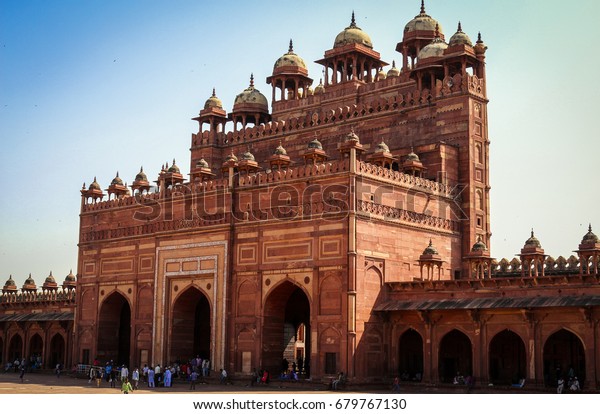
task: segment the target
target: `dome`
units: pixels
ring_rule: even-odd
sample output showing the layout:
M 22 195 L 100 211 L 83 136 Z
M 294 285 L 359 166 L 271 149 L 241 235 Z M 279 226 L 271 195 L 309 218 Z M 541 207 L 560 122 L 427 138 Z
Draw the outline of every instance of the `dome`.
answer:
M 472 246 L 472 250 L 473 252 L 482 251 L 487 251 L 487 247 L 483 241 L 481 240 L 481 236 L 479 236 L 477 242 Z
M 72 272 L 72 269 L 71 269 L 69 274 L 65 277 L 65 282 L 74 282 L 76 281 L 76 277 L 75 276 Z
M 594 244 L 599 243 L 599 238 L 592 232 L 592 228 L 590 223 L 588 230 L 588 232 L 584 236 L 582 240 L 581 244 Z
M 241 160 L 248 161 L 255 161 L 255 157 L 254 156 L 250 151 L 246 151 L 240 156 Z
M 282 56 L 275 62 L 274 67 L 274 72 L 278 67 L 291 66 L 295 66 L 301 68 L 305 70 L 307 69 L 306 65 L 302 58 L 293 52 L 293 43 L 290 38 L 289 48 L 288 52 Z
M 392 63 L 392 67 L 387 73 L 387 77 L 396 77 L 400 75 L 400 70 L 396 68 L 395 61 L 394 59 Z
M 141 167 L 140 170 L 140 172 L 136 175 L 135 180 L 136 181 L 147 181 L 147 176 L 143 171 L 143 167 Z
M 479 31 L 478 35 L 478 39 L 477 40 L 474 48 L 477 55 L 478 54 L 479 55 L 484 54 L 487 49 L 487 47 L 481 38 L 481 34 Z
M 377 74 L 377 80 L 385 80 L 387 76 L 385 72 L 384 73 L 383 68 L 380 68 L 380 69 Z
M 534 235 L 533 229 L 531 232 L 531 236 L 525 243 L 525 247 L 530 247 L 541 248 L 541 245 L 539 241 Z
M 123 185 L 123 181 L 122 180 L 119 176 L 119 174 L 117 171 L 115 178 L 111 181 L 111 185 L 118 185 L 122 186 Z
M 168 168 L 167 172 L 171 173 L 175 173 L 180 174 L 180 170 L 178 166 L 175 163 L 175 159 L 173 159 L 173 161 L 172 166 Z
M 268 102 L 266 98 L 259 90 L 254 87 L 254 80 L 253 75 L 251 75 L 249 87 L 236 96 L 234 103 L 234 108 L 236 105 L 251 104 L 255 104 L 260 106 L 263 111 L 268 112 Z
M 438 30 L 436 30 L 436 35 L 432 42 L 427 45 L 420 51 L 418 55 L 418 59 L 420 60 L 433 57 L 437 57 L 442 56 L 445 50 L 447 49 L 448 45 L 440 38 Z
M 225 162 L 234 161 L 232 162 L 237 162 L 238 160 L 238 158 L 232 152 L 226 156 L 225 161 Z
M 88 190 L 101 190 L 101 188 L 96 179 L 96 177 L 94 177 L 94 181 L 89 185 Z
M 201 158 L 201 159 L 197 161 L 196 166 L 198 168 L 209 168 L 209 164 L 207 162 L 204 158 Z
M 344 142 L 354 141 L 359 142 L 359 137 L 355 134 L 354 129 L 351 129 L 350 133 L 345 137 Z
M 461 24 L 459 21 L 457 31 L 450 39 L 448 44 L 449 46 L 462 45 L 473 46 L 473 45 L 468 35 L 463 32 L 462 29 Z
M 315 139 L 309 142 L 308 145 L 308 149 L 315 149 L 322 150 L 323 148 L 321 143 L 316 137 Z
M 407 23 L 403 32 L 426 31 L 435 31 L 437 26 L 440 33 L 442 33 L 442 29 L 438 22 L 430 16 L 425 12 L 424 2 L 422 1 L 421 5 L 421 9 L 419 15 L 415 16 L 411 21 Z
M 411 149 L 411 151 L 407 156 L 405 162 L 408 161 L 413 161 L 420 162 L 420 159 L 418 155 Z
M 319 84 L 315 87 L 314 91 L 314 95 L 321 94 L 325 92 L 325 89 L 323 83 L 321 78 Z
M 367 47 L 372 49 L 373 45 L 369 35 L 357 26 L 355 20 L 354 12 L 353 12 L 350 26 L 347 27 L 341 32 L 336 36 L 334 43 L 334 48 L 347 45 L 348 44 L 361 44 Z
M 12 279 L 12 275 L 10 275 L 8 280 L 6 281 L 4 286 L 5 288 L 10 287 L 15 287 L 16 289 L 16 284 L 14 280 Z
M 51 271 L 49 275 L 45 280 L 45 284 L 49 284 L 56 283 L 54 278 Z
M 381 141 L 377 146 L 377 147 L 374 152 L 377 153 L 389 153 L 390 151 L 388 145 Z
M 424 255 L 436 255 L 440 254 L 438 252 L 432 244 L 432 240 L 430 239 L 429 245 L 424 249 L 423 254 Z
M 278 147 L 275 149 L 274 154 L 275 155 L 287 155 L 287 152 L 281 144 L 281 142 Z
M 24 290 L 37 290 L 37 287 L 34 280 L 31 275 L 30 273 L 29 276 L 25 281 L 22 288 Z
M 213 88 L 212 96 L 206 100 L 206 101 L 204 105 L 204 109 L 216 108 L 223 109 L 222 102 L 219 98 L 216 97 L 215 92 L 215 88 Z

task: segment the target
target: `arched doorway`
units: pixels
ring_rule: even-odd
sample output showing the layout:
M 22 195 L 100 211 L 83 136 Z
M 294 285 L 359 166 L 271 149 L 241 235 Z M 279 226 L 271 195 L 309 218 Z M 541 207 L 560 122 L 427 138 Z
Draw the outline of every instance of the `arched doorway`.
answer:
M 564 329 L 561 329 L 550 336 L 545 342 L 543 355 L 544 365 L 544 378 L 547 386 L 556 386 L 559 377 L 563 376 L 566 382 L 570 373 L 578 378 L 580 385 L 584 384 L 586 375 L 585 368 L 585 355 L 583 345 L 579 338 L 571 332 Z
M 283 361 L 287 360 L 290 366 L 295 362 L 299 368 L 303 369 L 308 378 L 310 374 L 310 304 L 307 296 L 302 289 L 287 280 L 272 291 L 267 298 L 263 310 L 262 353 L 262 367 L 270 372 L 273 377 L 278 376 L 283 369 Z M 303 355 L 303 361 L 297 360 L 298 355 Z
M 50 354 L 49 363 L 50 361 L 49 367 L 54 368 L 57 364 L 61 364 L 65 369 L 65 342 L 63 337 L 58 333 L 51 338 L 50 344 Z
M 11 339 L 9 344 L 8 353 L 8 361 L 13 362 L 17 359 L 21 360 L 23 357 L 23 342 L 22 338 L 20 334 L 15 334 Z
M 170 338 L 171 342 L 170 351 L 168 356 L 169 360 L 163 362 L 168 363 L 177 361 L 184 362 L 198 355 L 203 359 L 211 359 L 211 309 L 209 301 L 203 293 L 198 289 L 194 287 L 190 287 L 179 295 L 173 306 Z
M 452 382 L 453 378 L 459 373 L 463 376 L 472 375 L 472 348 L 470 340 L 465 334 L 458 330 L 454 329 L 444 336 L 440 343 L 439 350 L 439 374 L 441 382 Z
M 130 364 L 130 345 L 131 323 L 131 311 L 128 301 L 119 292 L 114 292 L 103 301 L 100 311 L 98 325 L 98 335 L 97 355 L 100 361 L 103 362 L 112 360 L 117 364 Z
M 421 336 L 415 329 L 409 329 L 400 336 L 399 343 L 399 363 L 398 370 L 401 380 L 421 381 L 423 372 L 423 341 Z
M 32 336 L 30 340 L 29 353 L 29 362 L 30 366 L 37 366 L 37 362 L 41 360 L 43 353 L 43 341 L 40 335 L 36 333 Z
M 526 355 L 525 346 L 521 338 L 515 333 L 507 329 L 495 335 L 490 343 L 489 350 L 489 371 L 490 381 L 494 384 L 514 384 L 518 383 L 520 379 L 526 378 Z

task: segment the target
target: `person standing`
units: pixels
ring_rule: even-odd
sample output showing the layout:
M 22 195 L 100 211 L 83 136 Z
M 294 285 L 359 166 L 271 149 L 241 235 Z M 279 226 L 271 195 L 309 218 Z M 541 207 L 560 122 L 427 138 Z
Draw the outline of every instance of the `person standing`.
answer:
M 156 383 L 160 386 L 161 381 L 162 377 L 161 369 L 160 364 L 157 364 L 154 370 L 155 375 L 155 379 Z
M 147 383 L 148 381 L 148 371 L 149 369 L 147 364 L 144 364 L 144 366 L 142 370 L 142 377 L 144 382 Z
M 226 370 L 222 368 L 221 370 L 220 379 L 220 384 L 222 384 L 226 385 L 227 383 L 227 379 L 228 375 Z
M 95 381 L 96 375 L 96 371 L 94 367 L 95 366 L 91 366 L 89 372 L 89 378 L 88 383 L 91 383 L 94 379 Z
M 102 368 L 98 367 L 96 371 L 96 376 L 95 378 L 97 387 L 99 388 L 101 384 L 102 380 Z
M 133 372 L 132 375 L 133 389 L 136 390 L 138 389 L 139 382 L 140 376 L 139 369 L 136 367 Z
M 195 390 L 196 388 L 196 382 L 198 378 L 198 373 L 196 370 L 192 370 L 191 374 L 190 375 L 190 390 Z
M 557 392 L 558 394 L 562 394 L 563 392 L 565 383 L 564 378 L 560 377 L 558 380 Z
M 133 391 L 132 387 L 127 377 L 125 377 L 122 384 L 121 389 L 122 393 L 126 394 L 134 392 Z
M 20 378 L 22 384 L 24 381 L 24 376 L 26 369 L 25 364 L 23 363 L 21 364 L 20 365 Z
M 126 378 L 128 378 L 129 374 L 129 373 L 128 369 L 126 365 L 122 365 L 120 375 L 120 379 L 122 383 L 125 379 Z
M 155 386 L 155 373 L 151 366 L 148 370 L 148 387 L 150 388 L 154 388 Z
M 57 363 L 55 369 L 55 371 L 57 378 L 60 378 L 61 370 L 61 364 L 59 363 Z
M 172 372 L 171 371 L 170 367 L 166 367 L 164 374 L 164 387 L 171 387 Z

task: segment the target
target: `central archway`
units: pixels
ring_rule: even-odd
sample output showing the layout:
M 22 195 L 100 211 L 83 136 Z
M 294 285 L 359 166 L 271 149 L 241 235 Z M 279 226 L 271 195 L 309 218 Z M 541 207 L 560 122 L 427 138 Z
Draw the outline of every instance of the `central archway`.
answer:
M 198 288 L 190 287 L 180 294 L 173 305 L 170 352 L 168 356 L 169 360 L 164 363 L 171 363 L 177 361 L 184 362 L 194 357 L 199 356 L 203 359 L 211 359 L 211 309 L 210 304 L 207 298 Z
M 15 334 L 11 339 L 9 344 L 8 353 L 8 362 L 12 362 L 17 359 L 21 360 L 23 357 L 23 342 L 22 338 L 20 334 Z
M 290 366 L 295 362 L 299 370 L 303 371 L 310 377 L 310 304 L 307 296 L 301 288 L 287 280 L 274 289 L 269 295 L 266 300 L 263 311 L 262 352 L 262 367 L 270 372 L 273 377 L 277 377 L 284 368 L 283 361 L 287 360 Z
M 448 383 L 453 381 L 454 377 L 459 373 L 463 376 L 472 375 L 472 346 L 470 340 L 465 334 L 458 330 L 454 329 L 445 335 L 440 343 L 439 352 L 439 371 L 440 381 Z
M 65 356 L 65 341 L 62 335 L 57 332 L 52 338 L 50 342 L 50 368 L 54 368 L 58 364 L 62 365 L 64 369 L 66 363 Z
M 117 292 L 113 292 L 110 296 L 106 298 L 102 304 L 100 311 L 98 325 L 98 339 L 97 352 L 98 358 L 102 361 L 112 361 L 120 365 L 124 364 L 129 365 L 130 361 L 131 310 L 129 304 L 123 295 Z

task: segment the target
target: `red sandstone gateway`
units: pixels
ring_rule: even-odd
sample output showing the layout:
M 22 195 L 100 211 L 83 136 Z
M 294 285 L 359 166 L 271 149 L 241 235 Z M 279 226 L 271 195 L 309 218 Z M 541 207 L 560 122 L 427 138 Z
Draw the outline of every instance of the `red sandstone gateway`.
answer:
M 367 33 L 352 18 L 320 60 L 325 77 L 314 87 L 303 59 L 295 53 L 292 40 L 266 80 L 271 89 L 271 111 L 252 74 L 248 86 L 235 97 L 229 114 L 214 90 L 197 116 L 199 131 L 192 135 L 189 181 L 174 160 L 157 171 L 153 183 L 142 168 L 129 189 L 117 174 L 104 192 L 96 180 L 82 188 L 78 274 L 75 304 L 69 289 L 50 303 L 66 320 L 51 320 L 48 313 L 36 314 L 43 294 L 24 286 L 18 295 L 9 278 L 1 296 L 0 345 L 3 361 L 40 352 L 50 367 L 55 359 L 86 363 L 95 358 L 135 367 L 165 365 L 197 357 L 210 360 L 210 370 L 225 369 L 234 376 L 264 370 L 274 375 L 296 368 L 301 377 L 326 380 L 344 371 L 350 383 L 398 377 L 405 381 L 453 382 L 454 378 L 474 378 L 477 384 L 555 385 L 557 379 L 572 370 L 586 387 L 599 387 L 600 349 L 597 343 L 600 315 L 599 242 L 590 227 L 574 257 L 549 258 L 532 232 L 518 258 L 498 261 L 490 257 L 489 152 L 485 63 L 486 47 L 479 34 L 474 44 L 461 26 L 447 39 L 439 23 L 425 12 L 423 4 L 420 13 L 407 23 L 396 49 L 401 65 L 384 63 Z

